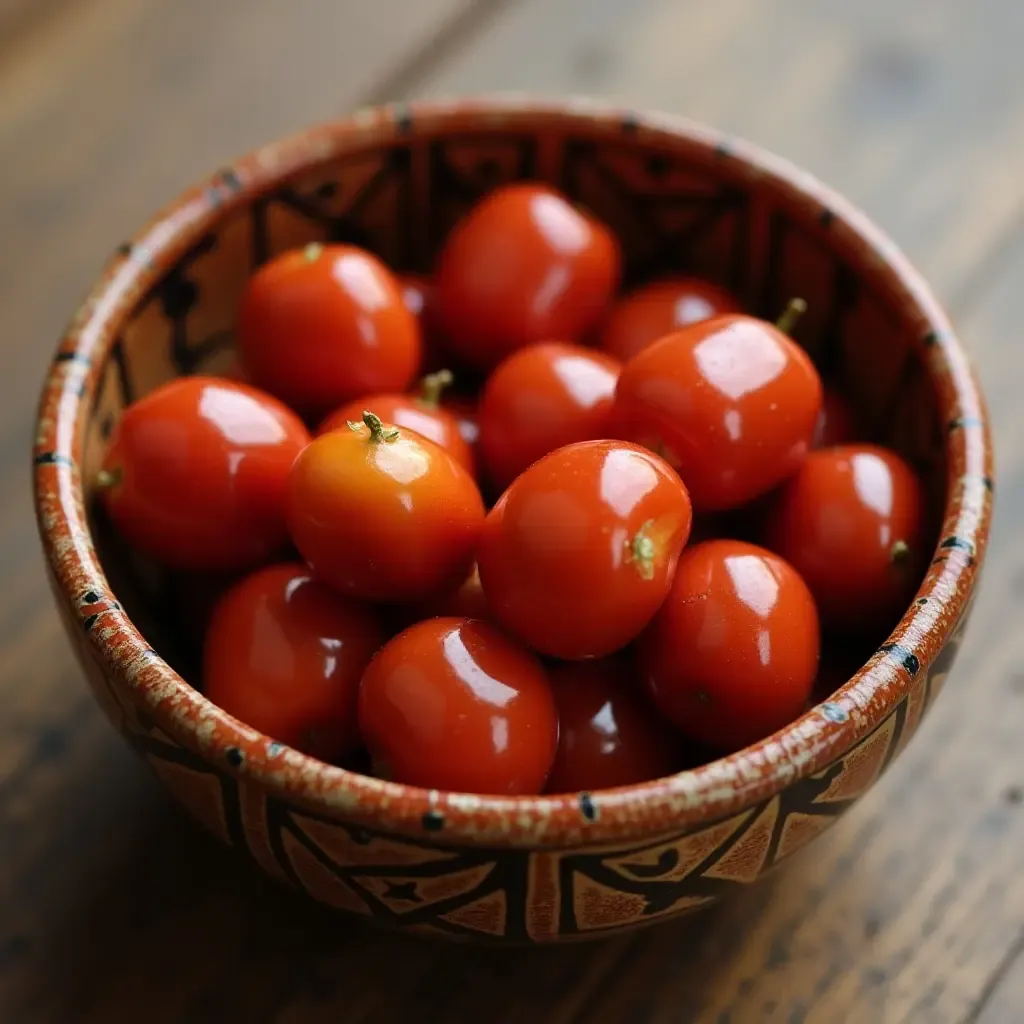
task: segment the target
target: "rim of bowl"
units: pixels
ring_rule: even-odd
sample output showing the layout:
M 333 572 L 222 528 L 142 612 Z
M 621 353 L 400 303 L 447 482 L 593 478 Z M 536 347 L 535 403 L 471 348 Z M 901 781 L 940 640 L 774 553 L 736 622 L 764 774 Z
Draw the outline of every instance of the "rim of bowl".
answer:
M 342 820 L 436 843 L 532 847 L 560 847 L 626 839 L 652 839 L 733 815 L 822 770 L 884 720 L 948 640 L 968 608 L 987 540 L 992 502 L 992 448 L 986 407 L 971 366 L 932 291 L 890 239 L 853 205 L 795 165 L 754 145 L 683 117 L 641 112 L 579 98 L 549 99 L 516 93 L 365 108 L 342 120 L 316 125 L 250 152 L 165 207 L 110 260 L 68 327 L 47 374 L 37 418 L 34 457 L 35 508 L 44 550 L 62 614 L 77 625 L 123 711 L 122 687 L 165 734 L 227 773 L 264 787 L 269 795 L 331 820 Z M 592 793 L 527 797 L 498 797 L 435 791 L 378 780 L 318 761 L 273 741 L 221 711 L 175 672 L 145 641 L 116 601 L 90 538 L 78 465 L 84 442 L 87 406 L 99 385 L 99 372 L 123 322 L 161 273 L 220 218 L 281 183 L 340 154 L 453 130 L 532 133 L 544 127 L 689 150 L 697 161 L 728 161 L 731 177 L 767 180 L 773 191 L 809 219 L 826 213 L 834 249 L 846 251 L 919 329 L 920 346 L 946 427 L 947 497 L 936 557 L 907 613 L 872 659 L 830 697 L 775 734 L 751 747 L 664 779 Z

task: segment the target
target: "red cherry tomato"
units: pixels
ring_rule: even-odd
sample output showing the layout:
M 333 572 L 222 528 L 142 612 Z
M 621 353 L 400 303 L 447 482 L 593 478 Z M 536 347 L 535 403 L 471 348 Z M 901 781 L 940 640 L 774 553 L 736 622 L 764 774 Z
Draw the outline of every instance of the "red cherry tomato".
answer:
M 357 721 L 358 687 L 364 670 L 384 641 L 383 632 L 373 613 L 312 579 L 308 568 L 295 563 L 268 566 L 243 579 L 220 599 L 213 612 L 204 648 L 203 687 L 206 697 L 237 719 L 282 743 L 327 761 L 334 761 L 360 746 Z
M 812 448 L 828 448 L 851 443 L 858 440 L 857 433 L 856 418 L 850 405 L 842 393 L 833 387 L 825 387 L 822 408 L 816 425 L 812 443 Z
M 487 517 L 478 552 L 479 575 L 493 616 L 512 633 L 543 654 L 570 660 L 611 654 L 632 640 L 647 624 L 668 593 L 677 560 L 689 534 L 692 515 L 686 488 L 664 460 L 637 446 L 615 441 L 590 441 L 564 447 L 534 463 L 508 489 Z
M 636 289 L 618 301 L 612 310 L 600 336 L 600 347 L 624 363 L 659 339 L 682 328 L 721 314 L 742 312 L 742 308 L 734 296 L 724 289 L 703 279 L 686 276 L 652 282 Z
M 657 450 L 681 473 L 698 511 L 717 511 L 735 508 L 767 492 L 796 470 L 808 450 L 822 405 L 822 386 L 816 370 L 805 352 L 772 324 L 744 315 L 719 317 L 690 326 L 665 337 L 642 351 L 623 368 L 617 389 L 615 414 L 620 435 Z
M 287 500 L 288 524 L 293 542 L 319 578 L 348 595 L 374 601 L 414 601 L 455 586 L 469 574 L 484 515 L 483 501 L 472 477 L 448 452 L 426 439 L 382 424 L 374 414 L 368 412 L 358 430 L 336 430 L 314 439 L 296 461 L 289 480 Z
M 444 448 L 471 473 L 475 470 L 473 452 L 463 437 L 458 418 L 438 403 L 441 389 L 451 382 L 451 374 L 446 371 L 439 371 L 424 378 L 418 395 L 380 394 L 357 399 L 341 407 L 325 419 L 318 431 L 318 435 L 338 429 L 347 429 L 350 422 L 361 422 L 364 410 L 371 409 L 384 421 L 402 430 L 411 430 Z
M 491 482 L 501 490 L 508 486 L 520 473 L 544 455 L 573 442 L 611 437 L 611 417 L 620 364 L 610 356 L 572 344 L 550 342 L 521 349 L 504 360 L 492 373 L 484 386 L 479 406 L 481 460 Z
M 251 380 L 305 414 L 320 416 L 347 401 L 369 392 L 404 392 L 420 368 L 422 351 L 420 328 L 416 317 L 409 311 L 396 278 L 375 256 L 356 246 L 315 244 L 282 254 L 260 268 L 249 281 L 242 298 L 238 326 L 239 354 Z
M 814 682 L 819 658 L 819 626 L 814 600 L 798 573 L 780 557 L 762 548 L 738 541 L 712 540 L 684 551 L 668 598 L 636 645 L 642 678 L 657 708 L 691 740 L 722 752 L 734 751 L 769 735 L 804 713 Z
M 168 567 L 187 570 L 231 570 L 251 567 L 273 554 L 286 540 L 284 506 L 286 483 L 292 463 L 309 441 L 309 433 L 298 417 L 274 398 L 246 385 L 195 375 L 171 381 L 130 405 L 119 420 L 103 463 L 99 494 L 115 526 L 130 544 Z
M 586 335 L 602 317 L 618 285 L 621 260 L 617 241 L 606 227 L 568 202 L 561 194 L 546 185 L 519 183 L 496 189 L 475 206 L 452 231 L 439 256 L 435 279 L 438 321 L 451 351 L 469 365 L 486 371 L 517 348 L 554 338 L 576 341 Z
M 406 306 L 416 317 L 420 326 L 423 351 L 421 368 L 424 373 L 429 374 L 444 369 L 447 360 L 442 339 L 436 324 L 436 316 L 433 309 L 435 300 L 433 282 L 424 275 L 406 273 L 399 276 L 398 280 Z
M 533 655 L 490 625 L 470 618 L 435 618 L 410 627 L 386 644 L 364 673 L 359 694 L 359 726 L 376 768 L 393 781 L 428 788 L 493 795 L 538 794 L 542 789 L 556 752 L 558 724 L 553 695 L 543 667 Z
M 824 623 L 832 629 L 844 631 L 877 628 L 890 629 L 909 604 L 923 574 L 926 552 L 924 496 L 915 472 L 895 453 L 873 445 L 853 445 L 811 452 L 798 472 L 786 483 L 774 501 L 767 523 L 767 543 L 801 573 L 815 597 Z
M 663 719 L 659 718 L 635 685 L 629 662 L 620 657 L 561 664 L 549 670 L 559 716 L 559 741 L 555 762 L 547 781 L 546 793 L 567 793 L 616 787 L 662 778 L 681 769 L 683 761 L 681 740 Z

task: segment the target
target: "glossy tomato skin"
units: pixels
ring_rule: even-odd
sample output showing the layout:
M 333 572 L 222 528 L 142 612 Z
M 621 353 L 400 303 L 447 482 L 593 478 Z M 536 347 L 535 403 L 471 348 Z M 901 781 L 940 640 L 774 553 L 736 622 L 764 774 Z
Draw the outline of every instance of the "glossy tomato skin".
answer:
M 368 252 L 354 245 L 315 244 L 281 254 L 260 268 L 248 282 L 241 301 L 237 334 L 240 356 L 250 379 L 304 414 L 318 418 L 351 399 L 373 392 L 404 392 L 419 371 L 422 355 L 421 333 L 418 320 L 405 303 L 399 283 L 384 264 Z
M 804 713 L 813 687 L 819 662 L 819 624 L 813 597 L 797 572 L 780 557 L 759 546 L 731 540 L 711 540 L 688 549 L 680 559 L 671 592 L 648 629 L 637 642 L 636 653 L 643 682 L 656 707 L 689 739 L 722 753 L 734 751 L 770 735 Z
M 822 408 L 816 425 L 812 443 L 812 448 L 828 448 L 852 443 L 858 440 L 858 433 L 856 417 L 851 405 L 842 392 L 834 387 L 825 387 Z
M 498 188 L 482 200 L 452 230 L 439 256 L 435 277 L 437 318 L 449 349 L 466 365 L 487 371 L 516 349 L 553 338 L 575 341 L 585 336 L 604 314 L 618 286 L 621 258 L 617 241 L 605 226 L 576 208 L 557 191 L 543 184 L 519 183 Z
M 318 577 L 346 595 L 372 601 L 412 602 L 456 586 L 469 574 L 484 516 L 483 500 L 472 477 L 449 453 L 425 438 L 386 425 L 382 428 L 392 440 L 375 437 L 365 425 L 356 430 L 335 430 L 315 438 L 296 461 L 288 483 L 287 519 L 292 541 Z
M 475 462 L 472 451 L 462 435 L 459 421 L 454 414 L 436 403 L 426 402 L 414 395 L 390 394 L 378 394 L 355 400 L 341 407 L 326 418 L 318 430 L 318 435 L 339 429 L 348 430 L 348 422 L 361 422 L 363 410 L 372 409 L 383 421 L 403 430 L 410 430 L 444 448 L 470 473 L 475 472 Z
M 650 345 L 624 366 L 617 385 L 615 414 L 620 435 L 643 444 L 664 455 L 685 480 L 697 510 L 720 511 L 736 508 L 767 492 L 796 470 L 809 449 L 822 404 L 822 385 L 816 370 L 804 351 L 770 323 L 745 316 L 722 316 L 687 327 Z
M 797 473 L 786 483 L 772 503 L 766 526 L 767 544 L 795 566 L 814 594 L 823 622 L 832 630 L 851 632 L 863 629 L 891 629 L 910 602 L 923 574 L 928 553 L 925 534 L 925 502 L 921 486 L 912 468 L 898 454 L 875 445 L 849 445 L 812 452 Z
M 560 721 L 558 751 L 545 789 L 550 793 L 568 793 L 604 789 L 662 778 L 681 769 L 683 762 L 681 738 L 654 710 L 638 687 L 634 668 L 626 657 L 612 657 L 572 663 L 561 663 L 548 669 Z
M 117 425 L 102 466 L 112 485 L 100 488 L 100 497 L 120 534 L 134 547 L 172 569 L 204 571 L 229 571 L 253 566 L 273 554 L 286 540 L 284 504 L 286 483 L 292 463 L 310 440 L 308 431 L 296 415 L 272 397 L 248 385 L 202 376 L 176 378 L 127 407 Z
M 300 564 L 275 564 L 256 571 L 227 591 L 214 608 L 204 645 L 203 690 L 208 698 L 237 719 L 280 742 L 327 761 L 334 761 L 360 747 L 357 717 L 359 683 L 364 670 L 386 637 L 372 610 L 339 595 L 312 578 L 308 568 Z
M 559 724 L 549 681 L 539 660 L 490 624 L 467 618 L 434 618 L 410 627 L 387 643 L 365 671 L 359 693 L 359 723 L 364 740 L 379 771 L 394 782 L 451 791 L 495 795 L 520 795 L 541 793 L 555 755 Z
M 621 365 L 611 356 L 573 344 L 551 341 L 517 350 L 494 369 L 484 386 L 479 405 L 481 462 L 490 482 L 503 490 L 525 469 L 546 454 L 571 443 L 610 437 L 616 385 Z
M 644 628 L 668 593 L 677 560 L 690 532 L 692 513 L 685 486 L 665 462 L 640 446 L 614 441 L 590 441 L 564 447 L 534 463 L 507 489 L 487 517 L 477 554 L 480 577 L 491 613 L 505 628 L 542 654 L 570 660 L 607 655 L 623 647 Z
M 637 288 L 619 300 L 612 309 L 600 335 L 600 347 L 622 362 L 626 362 L 657 340 L 684 327 L 724 314 L 740 313 L 742 309 L 737 299 L 727 290 L 701 278 L 682 276 L 650 282 Z

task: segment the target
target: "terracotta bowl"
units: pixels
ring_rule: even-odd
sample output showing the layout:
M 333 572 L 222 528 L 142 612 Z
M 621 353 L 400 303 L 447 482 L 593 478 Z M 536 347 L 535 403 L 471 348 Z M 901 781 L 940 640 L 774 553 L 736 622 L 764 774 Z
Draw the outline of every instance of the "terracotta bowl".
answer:
M 332 906 L 417 932 L 501 943 L 538 943 L 603 935 L 685 914 L 754 881 L 823 831 L 867 789 L 905 746 L 942 688 L 964 632 L 986 545 L 992 505 L 992 455 L 984 399 L 949 323 L 923 281 L 891 242 L 851 205 L 800 170 L 747 144 L 684 120 L 565 101 L 484 100 L 371 109 L 254 151 L 183 195 L 115 253 L 60 344 L 44 386 L 33 454 L 36 507 L 47 567 L 70 640 L 99 701 L 118 729 L 194 816 L 273 876 Z M 841 377 L 870 428 L 913 460 L 928 483 L 935 519 L 935 555 L 912 607 L 856 675 L 792 725 L 754 747 L 673 777 L 612 791 L 534 798 L 494 798 L 414 789 L 329 766 L 274 742 L 221 712 L 191 686 L 204 594 L 127 552 L 93 508 L 91 486 L 112 428 L 126 404 L 173 376 L 228 366 L 238 296 L 251 270 L 280 250 L 325 238 L 364 243 L 400 269 L 425 270 L 454 219 L 486 189 L 520 177 L 553 181 L 612 225 L 624 244 L 631 281 L 678 268 L 704 274 L 737 290 L 753 312 L 774 316 L 795 293 L 811 301 L 798 335 L 825 372 Z

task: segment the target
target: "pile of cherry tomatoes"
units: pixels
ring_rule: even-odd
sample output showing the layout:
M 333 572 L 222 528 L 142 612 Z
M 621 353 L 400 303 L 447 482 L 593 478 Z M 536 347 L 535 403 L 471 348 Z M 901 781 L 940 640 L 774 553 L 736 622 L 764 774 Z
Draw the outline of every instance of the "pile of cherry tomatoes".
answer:
M 237 323 L 238 373 L 174 379 L 127 408 L 117 425 L 98 482 L 103 505 L 123 537 L 137 550 L 176 572 L 231 574 L 204 626 L 202 690 L 229 714 L 283 743 L 340 765 L 362 752 L 373 773 L 400 783 L 493 795 L 587 791 L 662 777 L 704 758 L 742 748 L 787 725 L 813 702 L 823 636 L 884 636 L 906 608 L 921 577 L 927 542 L 921 486 L 903 458 L 860 437 L 853 411 L 792 338 L 803 304 L 795 299 L 775 324 L 743 313 L 732 294 L 704 280 L 677 275 L 622 292 L 620 244 L 606 226 L 548 186 L 526 183 L 499 188 L 481 201 L 451 230 L 429 278 L 395 274 L 370 252 L 350 245 L 315 243 L 272 259 L 246 283 Z

